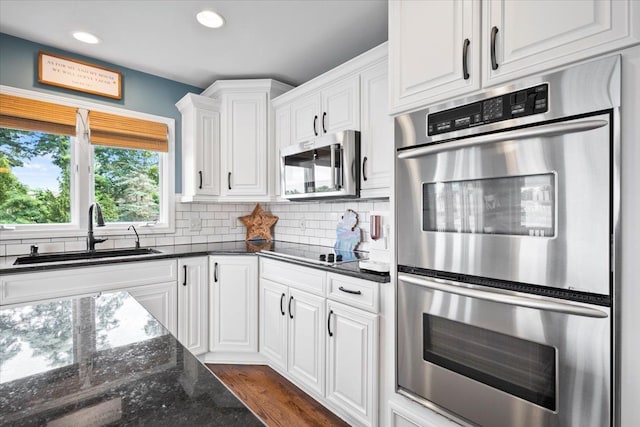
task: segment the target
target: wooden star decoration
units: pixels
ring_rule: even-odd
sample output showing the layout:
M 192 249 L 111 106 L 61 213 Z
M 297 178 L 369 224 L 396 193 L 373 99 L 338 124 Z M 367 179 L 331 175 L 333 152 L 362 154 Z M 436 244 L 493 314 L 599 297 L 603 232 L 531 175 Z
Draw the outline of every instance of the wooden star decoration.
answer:
M 265 240 L 272 241 L 271 231 L 271 227 L 277 222 L 279 218 L 265 212 L 259 203 L 258 203 L 250 215 L 239 217 L 239 220 L 247 227 L 246 236 L 246 240 Z

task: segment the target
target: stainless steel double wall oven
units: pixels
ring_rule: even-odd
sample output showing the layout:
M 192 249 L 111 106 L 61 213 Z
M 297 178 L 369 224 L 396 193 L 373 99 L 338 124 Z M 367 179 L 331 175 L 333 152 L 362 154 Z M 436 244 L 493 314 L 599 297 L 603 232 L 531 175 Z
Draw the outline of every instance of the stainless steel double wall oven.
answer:
M 620 104 L 620 57 L 610 57 L 537 77 L 454 102 L 396 117 L 398 260 L 397 310 L 397 391 L 463 423 L 487 426 L 604 426 L 612 423 L 613 363 L 614 248 L 617 240 L 619 194 L 618 149 L 618 108 Z

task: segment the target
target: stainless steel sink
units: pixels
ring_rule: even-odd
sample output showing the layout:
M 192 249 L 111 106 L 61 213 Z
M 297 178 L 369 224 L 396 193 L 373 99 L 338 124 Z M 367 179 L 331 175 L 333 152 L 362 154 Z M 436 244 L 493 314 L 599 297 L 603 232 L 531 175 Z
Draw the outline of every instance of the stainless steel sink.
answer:
M 41 254 L 29 256 L 18 257 L 14 263 L 14 265 L 34 264 L 40 263 L 92 259 L 144 255 L 161 253 L 162 252 L 151 248 L 131 248 L 129 249 L 111 249 L 97 250 L 92 252 L 88 251 L 65 252 L 57 253 Z

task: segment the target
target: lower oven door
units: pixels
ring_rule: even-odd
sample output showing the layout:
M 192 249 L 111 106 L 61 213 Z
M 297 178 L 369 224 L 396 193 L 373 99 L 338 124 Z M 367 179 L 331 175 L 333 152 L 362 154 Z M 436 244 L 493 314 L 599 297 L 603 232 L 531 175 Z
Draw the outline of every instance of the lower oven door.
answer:
M 436 410 L 472 424 L 495 427 L 532 426 L 551 426 L 600 427 L 610 425 L 611 413 L 611 381 L 610 308 L 583 304 L 425 278 L 419 276 L 400 274 L 398 280 L 397 303 L 397 383 L 398 391 Z

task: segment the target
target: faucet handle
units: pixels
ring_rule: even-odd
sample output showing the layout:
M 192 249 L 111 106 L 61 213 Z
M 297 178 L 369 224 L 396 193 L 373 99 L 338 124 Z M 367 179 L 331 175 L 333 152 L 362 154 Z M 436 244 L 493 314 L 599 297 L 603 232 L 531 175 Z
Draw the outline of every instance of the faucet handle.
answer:
M 37 256 L 38 254 L 38 245 L 31 245 L 30 248 L 30 256 Z

